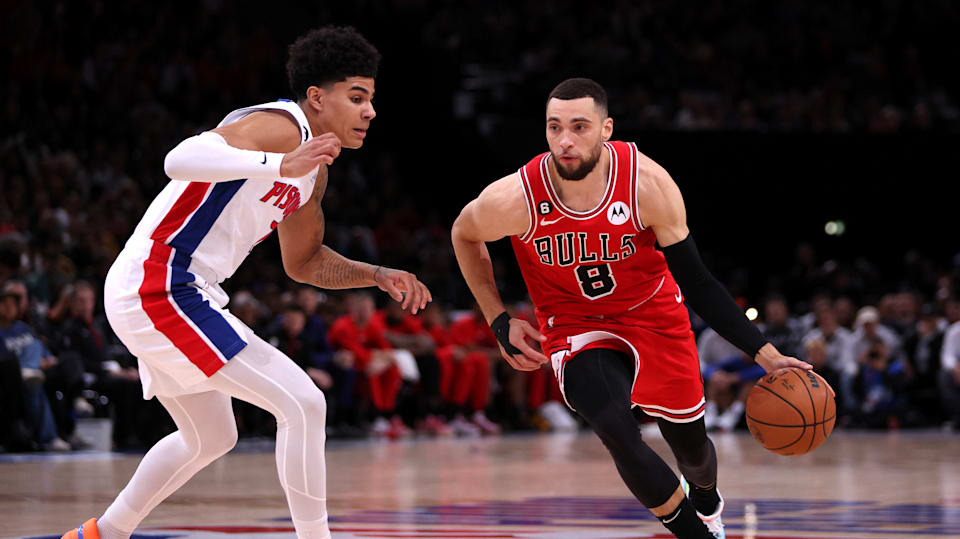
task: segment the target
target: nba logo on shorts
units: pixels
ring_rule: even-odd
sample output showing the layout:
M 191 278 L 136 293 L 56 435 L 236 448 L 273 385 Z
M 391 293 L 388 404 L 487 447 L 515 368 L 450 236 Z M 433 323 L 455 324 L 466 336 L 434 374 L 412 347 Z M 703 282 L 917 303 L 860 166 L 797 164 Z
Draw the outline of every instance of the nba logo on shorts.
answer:
M 617 201 L 610 205 L 607 212 L 607 216 L 610 223 L 614 225 L 621 225 L 627 222 L 630 217 L 630 211 L 628 206 L 624 202 Z

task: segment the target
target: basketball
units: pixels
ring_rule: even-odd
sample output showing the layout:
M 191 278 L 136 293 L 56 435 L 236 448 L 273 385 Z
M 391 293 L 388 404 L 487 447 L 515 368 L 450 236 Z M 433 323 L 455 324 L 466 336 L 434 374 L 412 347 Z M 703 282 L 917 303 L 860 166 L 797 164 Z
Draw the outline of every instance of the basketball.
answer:
M 821 445 L 832 432 L 836 418 L 835 393 L 823 378 L 814 372 L 792 367 L 775 371 L 766 375 L 752 388 L 746 403 L 746 421 L 751 434 L 765 449 L 781 455 L 801 455 L 809 452 Z

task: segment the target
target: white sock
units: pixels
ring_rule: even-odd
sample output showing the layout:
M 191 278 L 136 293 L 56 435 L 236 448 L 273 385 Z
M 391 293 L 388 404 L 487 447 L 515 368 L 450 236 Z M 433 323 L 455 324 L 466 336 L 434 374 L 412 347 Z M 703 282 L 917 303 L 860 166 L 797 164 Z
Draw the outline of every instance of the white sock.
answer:
M 124 492 L 122 491 L 97 521 L 97 526 L 101 539 L 128 539 L 134 531 L 138 523 L 142 520 L 141 516 L 127 505 L 124 500 Z
M 328 526 L 327 517 L 321 519 L 312 521 L 305 521 L 293 519 L 294 525 L 298 539 L 331 539 L 331 533 Z

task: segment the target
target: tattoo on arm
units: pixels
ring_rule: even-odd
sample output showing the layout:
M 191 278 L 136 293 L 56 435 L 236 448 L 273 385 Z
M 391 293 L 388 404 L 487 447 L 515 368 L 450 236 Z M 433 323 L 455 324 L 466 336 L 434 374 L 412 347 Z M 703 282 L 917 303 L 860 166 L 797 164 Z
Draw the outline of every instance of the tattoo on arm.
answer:
M 373 265 L 348 259 L 326 246 L 320 246 L 317 254 L 313 259 L 313 285 L 328 289 L 339 289 L 375 286 L 376 282 L 373 277 L 377 267 Z

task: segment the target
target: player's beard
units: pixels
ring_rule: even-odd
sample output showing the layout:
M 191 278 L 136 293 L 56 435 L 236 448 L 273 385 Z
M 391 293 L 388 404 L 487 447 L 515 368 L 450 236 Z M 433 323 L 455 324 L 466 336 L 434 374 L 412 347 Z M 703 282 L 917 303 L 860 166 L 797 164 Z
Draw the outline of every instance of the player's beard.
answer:
M 603 145 L 599 144 L 594 152 L 581 161 L 580 165 L 573 169 L 565 169 L 560 159 L 555 155 L 553 155 L 558 173 L 563 180 L 572 181 L 581 181 L 595 168 L 600 158 Z

